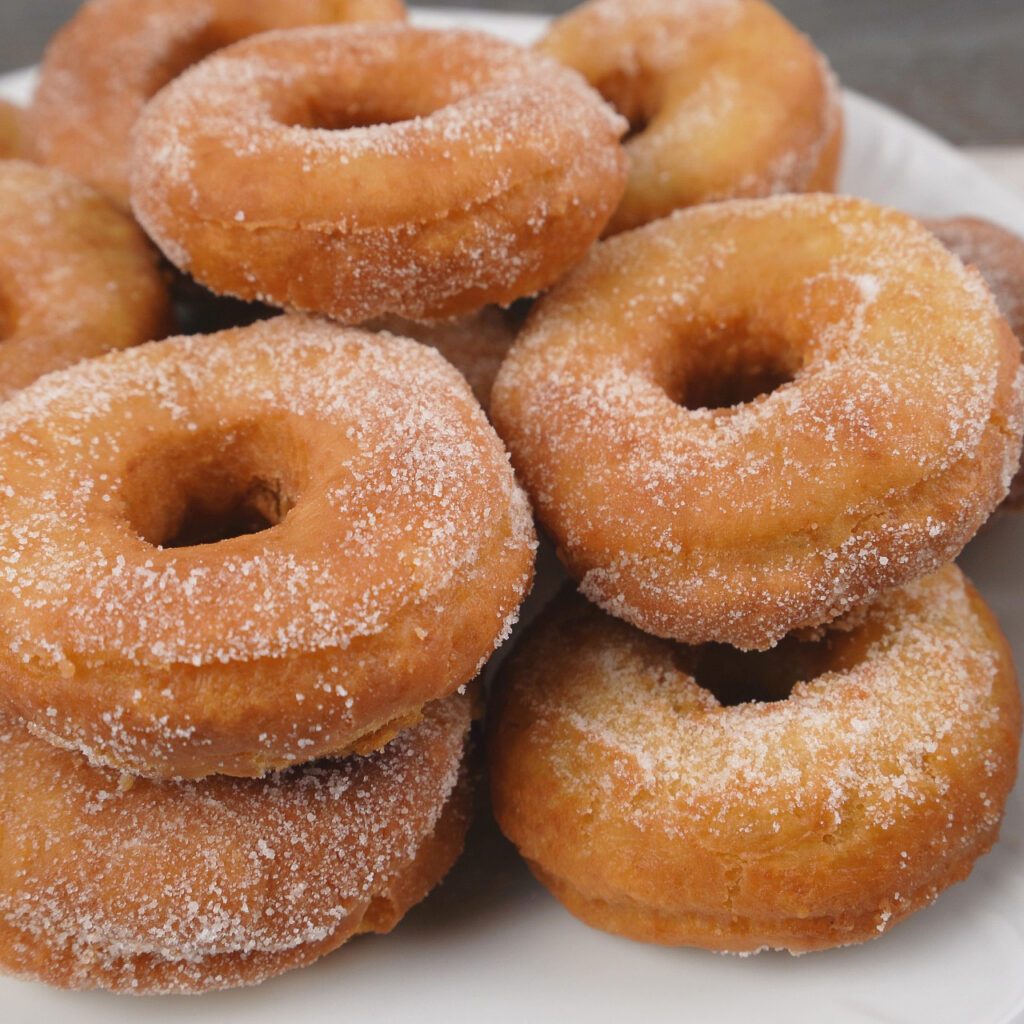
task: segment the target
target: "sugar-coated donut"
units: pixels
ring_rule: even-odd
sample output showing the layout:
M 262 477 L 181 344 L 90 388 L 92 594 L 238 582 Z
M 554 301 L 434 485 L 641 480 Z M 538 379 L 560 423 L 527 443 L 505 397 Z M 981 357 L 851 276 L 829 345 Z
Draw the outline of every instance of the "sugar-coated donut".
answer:
M 498 439 L 464 380 L 437 352 L 414 342 L 301 317 L 281 317 L 217 335 L 175 339 L 95 360 L 41 381 L 0 407 L 0 701 L 41 736 L 84 753 L 95 763 L 151 776 L 254 775 L 310 759 L 376 749 L 433 701 L 465 684 L 507 634 L 531 581 L 535 543 L 531 513 Z
M 169 324 L 169 302 L 156 254 L 136 224 L 90 188 L 57 171 L 18 161 L 0 161 L 0 402 L 43 375 L 90 357 L 160 337 Z
M 928 220 L 923 222 L 940 240 L 966 263 L 975 267 L 984 277 L 1009 325 L 1020 342 L 1024 345 L 1024 239 L 991 222 L 976 217 L 959 217 L 941 220 Z M 1010 492 L 1004 506 L 1024 509 L 1024 464 L 1010 485 Z
M 547 287 L 580 258 L 608 222 L 625 185 L 626 159 L 618 140 L 626 125 L 577 74 L 547 58 L 483 34 L 388 25 L 316 28 L 264 34 L 224 50 L 182 75 L 152 101 L 137 125 L 133 168 L 133 205 L 137 216 L 171 261 L 217 292 L 326 314 L 352 324 L 390 313 L 414 319 L 440 319 L 472 312 L 489 303 L 504 304 Z
M 1009 650 L 991 613 L 955 567 L 948 566 L 833 624 L 816 643 L 789 640 L 768 654 L 746 655 L 721 647 L 685 648 L 641 633 L 571 596 L 533 627 L 512 655 L 491 716 L 490 771 L 494 814 L 539 878 L 575 916 L 594 926 L 639 940 L 733 952 L 778 948 L 800 952 L 860 942 L 876 937 L 968 875 L 975 860 L 992 846 L 1016 772 L 1021 722 L 1020 698 Z
M 43 742 L 11 718 L 0 721 L 0 970 L 70 988 L 102 988 L 134 994 L 165 992 L 190 993 L 249 984 L 309 963 L 361 932 L 387 932 L 442 878 L 461 851 L 469 813 L 468 775 L 461 767 L 469 723 L 468 698 L 453 697 L 431 706 L 421 722 L 372 757 L 314 763 L 257 781 L 216 777 L 196 782 L 163 782 L 125 777 Z
M 652 633 L 691 643 L 718 641 L 745 648 L 766 648 L 794 629 L 821 624 L 876 594 L 949 562 L 1001 501 L 1020 459 L 1022 416 L 1020 349 L 983 283 L 915 220 L 859 199 L 814 195 L 731 201 L 694 208 L 602 244 L 538 304 L 498 375 L 490 413 L 539 512 L 585 594 L 607 610 Z
M 39 83 L 30 112 L 30 135 L 36 155 L 45 163 L 59 166 L 97 188 L 124 208 L 129 204 L 130 131 L 147 101 L 168 82 L 210 53 L 250 35 L 276 28 L 354 21 L 390 21 L 404 18 L 402 0 L 216 0 L 89 0 L 51 41 L 42 63 Z
M 609 234 L 638 226 L 683 207 L 720 199 L 762 196 L 778 192 L 828 191 L 835 186 L 841 148 L 842 120 L 838 89 L 826 61 L 810 42 L 769 5 L 757 0 L 590 0 L 556 21 L 539 46 L 542 51 L 579 70 L 635 127 L 626 146 L 631 166 L 625 196 L 610 225 Z
M 0 159 L 11 159 L 25 156 L 25 149 L 23 125 L 23 111 L 17 106 L 6 101 L 0 100 Z
M 392 316 L 381 318 L 365 325 L 370 330 L 384 330 L 397 335 L 408 337 L 435 348 L 465 376 L 479 402 L 485 410 L 489 408 L 490 396 L 497 373 L 515 338 L 516 330 L 514 319 L 508 312 L 492 306 L 470 315 L 451 320 L 423 323 Z

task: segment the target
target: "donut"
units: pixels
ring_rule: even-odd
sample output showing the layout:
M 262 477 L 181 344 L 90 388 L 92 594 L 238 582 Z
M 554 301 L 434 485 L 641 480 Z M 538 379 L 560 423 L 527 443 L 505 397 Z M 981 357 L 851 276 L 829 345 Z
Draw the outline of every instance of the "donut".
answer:
M 366 325 L 367 329 L 380 330 L 407 337 L 435 348 L 463 374 L 484 410 L 489 407 L 490 397 L 496 375 L 515 338 L 516 330 L 513 318 L 501 308 L 490 306 L 474 314 L 451 320 L 421 323 L 392 316 L 378 319 Z
M 780 192 L 828 191 L 835 187 L 841 149 L 842 119 L 838 87 L 825 59 L 812 44 L 768 4 L 755 0 L 589 0 L 555 22 L 538 49 L 577 70 L 632 123 L 633 132 L 626 145 L 631 167 L 625 195 L 609 226 L 609 234 L 640 226 L 684 207 L 721 199 L 759 197 Z
M 402 0 L 289 0 L 288 4 L 267 0 L 88 0 L 52 40 L 42 62 L 38 87 L 30 111 L 30 134 L 36 155 L 45 163 L 58 166 L 94 186 L 123 208 L 128 206 L 131 129 L 148 100 L 164 85 L 205 56 L 233 42 L 268 29 L 359 20 L 386 21 L 404 18 Z
M 691 209 L 603 243 L 538 304 L 498 374 L 490 414 L 538 511 L 586 596 L 645 631 L 693 644 L 716 641 L 747 649 L 769 647 L 790 631 L 826 622 L 878 593 L 950 562 L 1003 498 L 1019 461 L 1023 420 L 1020 349 L 978 274 L 968 270 L 915 220 L 859 199 L 819 195 L 729 201 Z
M 445 319 L 474 312 L 488 304 L 506 304 L 549 286 L 582 256 L 610 218 L 625 185 L 626 159 L 618 140 L 626 125 L 577 74 L 545 58 L 485 34 L 386 25 L 325 27 L 264 34 L 217 53 L 170 84 L 149 104 L 136 129 L 132 183 L 134 213 L 170 260 L 215 291 L 357 323 L 391 313 L 415 320 Z
M 81 360 L 162 336 L 169 325 L 169 302 L 155 252 L 133 221 L 88 187 L 61 173 L 20 161 L 0 161 L 0 403 L 46 373 L 72 365 Z
M 362 932 L 387 932 L 438 883 L 461 851 L 470 809 L 468 777 L 461 766 L 469 722 L 468 699 L 457 696 L 432 705 L 421 722 L 372 757 L 317 762 L 254 781 L 215 777 L 194 783 L 134 779 L 90 765 L 77 754 L 48 745 L 11 718 L 0 719 L 0 816 L 4 839 L 0 852 L 0 966 L 9 973 L 67 988 L 99 988 L 135 994 L 191 993 L 250 984 L 312 962 Z
M 569 594 L 525 636 L 507 664 L 489 720 L 492 802 L 498 821 L 540 880 L 572 913 L 589 925 L 642 941 L 746 954 L 770 947 L 799 953 L 875 939 L 969 873 L 974 862 L 994 844 L 1017 767 L 1021 720 L 1020 698 L 1009 650 L 990 611 L 956 568 L 949 565 L 832 624 L 816 640 L 790 638 L 769 653 L 747 654 L 715 645 L 685 647 L 645 635 Z
M 973 266 L 983 275 L 1003 315 L 1018 339 L 1024 345 L 1024 239 L 989 221 L 972 217 L 959 217 L 942 220 L 925 220 L 925 225 L 950 249 L 966 263 Z M 1017 509 L 1024 508 L 1024 465 L 1010 485 L 1010 493 L 1003 505 Z
M 0 159 L 12 159 L 24 156 L 23 129 L 22 125 L 23 113 L 20 107 L 0 99 Z
M 48 377 L 0 408 L 0 702 L 37 735 L 85 754 L 92 763 L 152 777 L 253 776 L 317 758 L 376 750 L 436 701 L 468 682 L 508 633 L 531 581 L 535 543 L 532 518 L 502 446 L 462 377 L 437 352 L 411 341 L 296 316 L 278 318 L 216 335 L 174 339 L 106 357 Z

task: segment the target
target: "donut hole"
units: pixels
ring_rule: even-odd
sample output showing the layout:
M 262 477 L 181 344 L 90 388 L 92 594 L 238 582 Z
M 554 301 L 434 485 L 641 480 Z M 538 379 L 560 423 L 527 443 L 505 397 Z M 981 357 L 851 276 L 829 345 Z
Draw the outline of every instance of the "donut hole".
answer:
M 431 115 L 451 101 L 452 97 L 428 88 L 415 89 L 411 81 L 406 89 L 394 81 L 377 90 L 341 89 L 333 81 L 314 81 L 306 83 L 306 90 L 296 90 L 295 94 L 276 97 L 274 115 L 279 122 L 289 127 L 333 131 L 394 125 Z
M 272 98 L 272 116 L 280 123 L 288 127 L 330 131 L 397 125 L 431 115 L 464 97 L 465 84 L 456 77 L 448 80 L 425 68 L 422 75 L 411 74 L 375 76 L 371 81 L 350 81 L 342 77 L 313 74 Z
M 615 69 L 592 84 L 596 90 L 629 124 L 629 129 L 623 139 L 623 144 L 644 132 L 649 126 L 661 102 L 661 87 L 658 76 L 654 75 L 649 69 L 638 67 L 629 70 Z
M 733 328 L 705 340 L 704 344 L 693 346 L 690 363 L 669 387 L 670 396 L 679 404 L 690 410 L 723 409 L 744 405 L 769 395 L 784 385 L 794 381 L 803 363 L 802 353 L 781 339 L 770 334 L 748 332 L 740 328 Z
M 265 531 L 280 524 L 297 502 L 300 491 L 299 480 L 293 468 L 296 460 L 276 432 L 264 425 L 253 425 L 225 433 L 199 433 L 162 445 L 136 460 L 127 472 L 123 490 L 130 527 L 141 539 L 158 548 L 181 548 L 212 544 Z
M 723 707 L 728 707 L 751 703 L 769 703 L 787 700 L 795 684 L 813 679 L 827 671 L 830 650 L 827 641 L 786 637 L 775 647 L 766 651 L 741 651 L 728 645 L 711 643 L 687 650 L 680 666 L 701 686 L 712 693 Z
M 328 97 L 309 97 L 301 109 L 293 111 L 290 115 L 283 119 L 288 126 L 319 130 L 338 131 L 396 124 L 411 120 L 417 116 L 425 116 L 434 110 L 417 110 L 408 112 L 385 110 L 373 104 L 344 103 L 332 103 Z

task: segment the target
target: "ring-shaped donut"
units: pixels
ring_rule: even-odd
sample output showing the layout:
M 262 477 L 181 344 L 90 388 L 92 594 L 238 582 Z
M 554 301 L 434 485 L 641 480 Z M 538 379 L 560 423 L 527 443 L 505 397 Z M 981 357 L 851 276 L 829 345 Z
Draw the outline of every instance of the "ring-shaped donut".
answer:
M 539 303 L 497 376 L 490 413 L 545 524 L 587 597 L 644 630 L 690 643 L 719 641 L 746 648 L 766 648 L 792 630 L 828 621 L 862 601 L 951 561 L 1004 497 L 1020 458 L 1022 411 L 1020 349 L 983 282 L 913 219 L 857 199 L 818 195 L 734 201 L 700 206 L 603 243 Z
M 949 566 L 834 624 L 814 643 L 789 639 L 768 654 L 746 655 L 722 647 L 686 648 L 641 633 L 571 596 L 531 628 L 505 666 L 496 704 L 489 713 L 491 798 L 498 821 L 540 879 L 574 915 L 596 927 L 644 941 L 746 953 L 774 947 L 799 953 L 876 938 L 966 875 L 995 840 L 1017 765 L 1022 716 L 1011 654 L 991 613 L 955 567 Z
M 89 0 L 54 37 L 46 51 L 30 113 L 30 133 L 36 156 L 45 163 L 58 166 L 94 186 L 125 209 L 129 204 L 129 170 L 131 130 L 148 100 L 188 67 L 217 50 L 246 37 L 272 29 L 353 21 L 391 21 L 405 18 L 402 0 L 136 0 Z
M 827 63 L 811 42 L 762 0 L 590 0 L 556 21 L 538 48 L 581 72 L 635 127 L 625 147 L 630 158 L 630 175 L 625 196 L 607 231 L 612 234 L 655 220 L 679 208 L 727 198 L 757 197 L 779 192 L 830 191 L 835 185 L 841 148 L 842 120 L 838 89 Z
M 479 32 L 426 30 L 407 26 L 344 26 L 266 33 L 220 52 L 175 80 L 151 102 L 137 125 L 133 168 L 133 206 L 140 221 L 171 261 L 215 291 L 357 323 L 390 313 L 414 319 L 439 319 L 470 313 L 487 304 L 506 304 L 549 286 L 582 256 L 607 223 L 625 185 L 626 159 L 618 140 L 626 125 L 576 73 L 554 61 Z
M 0 700 L 41 736 L 84 752 L 93 762 L 151 776 L 255 775 L 311 759 L 376 749 L 435 701 L 469 681 L 509 630 L 531 581 L 535 543 L 531 513 L 498 439 L 464 380 L 437 352 L 414 342 L 300 317 L 282 317 L 221 334 L 175 339 L 118 353 L 48 377 L 0 407 Z
M 95 191 L 60 172 L 19 161 L 0 161 L 0 402 L 39 377 L 85 359 L 154 339 L 166 333 L 170 315 L 167 291 L 158 266 L 157 255 L 135 223 Z
M 362 932 L 388 932 L 444 875 L 461 851 L 469 814 L 470 792 L 462 761 L 469 723 L 468 698 L 454 697 L 431 706 L 422 721 L 372 757 L 314 763 L 257 781 L 216 777 L 196 782 L 166 782 L 126 778 L 43 742 L 10 717 L 0 719 L 0 963 L 7 972 L 68 988 L 101 988 L 134 994 L 191 993 L 251 984 L 311 962 Z

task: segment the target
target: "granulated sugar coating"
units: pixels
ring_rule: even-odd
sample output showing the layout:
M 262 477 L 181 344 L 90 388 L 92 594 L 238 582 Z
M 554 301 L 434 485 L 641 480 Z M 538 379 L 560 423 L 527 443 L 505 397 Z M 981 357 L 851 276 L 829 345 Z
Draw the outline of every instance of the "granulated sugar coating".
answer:
M 420 723 L 371 757 L 314 763 L 257 781 L 213 778 L 199 782 L 155 782 L 90 767 L 82 758 L 36 739 L 12 719 L 0 720 L 0 960 L 6 971 L 69 988 L 101 987 L 130 993 L 195 992 L 252 983 L 311 962 L 358 932 L 387 931 L 442 878 L 462 848 L 469 806 L 468 780 L 461 766 L 469 724 L 468 698 L 455 697 L 430 705 Z
M 250 775 L 350 749 L 374 750 L 429 702 L 464 685 L 505 637 L 531 581 L 535 542 L 529 505 L 513 478 L 507 455 L 461 376 L 435 352 L 414 342 L 301 317 L 282 317 L 239 330 L 148 345 L 50 376 L 0 409 L 0 699 L 41 735 L 83 751 L 96 762 L 143 774 L 197 777 L 213 772 Z
M 1020 697 L 1008 648 L 993 617 L 956 568 L 948 566 L 833 624 L 818 639 L 765 655 L 749 656 L 737 675 L 751 692 L 761 672 L 796 681 L 787 699 L 722 706 L 710 690 L 725 681 L 702 649 L 685 648 L 642 634 L 569 594 L 527 634 L 506 667 L 492 716 L 491 773 L 494 810 L 503 829 L 559 898 L 588 923 L 639 939 L 740 953 L 773 946 L 798 952 L 872 939 L 968 874 L 975 860 L 993 844 L 1016 771 L 1020 732 Z
M 478 32 L 422 30 L 405 26 L 342 26 L 269 33 L 225 49 L 178 78 L 151 103 L 136 128 L 132 188 L 134 212 L 171 261 L 217 292 L 318 312 L 352 323 L 391 313 L 420 320 L 471 313 L 488 303 L 505 304 L 548 286 L 584 254 L 615 209 L 625 184 L 626 158 L 618 140 L 627 126 L 576 73 L 533 53 Z
M 693 643 L 715 640 L 746 648 L 767 648 L 793 629 L 819 625 L 878 593 L 951 561 L 1005 495 L 1020 458 L 1022 415 L 1020 349 L 982 281 L 912 219 L 861 200 L 814 195 L 708 204 L 603 243 L 537 306 L 499 374 L 492 397 L 492 417 L 565 562 L 589 598 L 649 632 Z
M 404 18 L 402 0 L 288 0 L 287 4 L 268 0 L 88 0 L 52 40 L 44 57 L 30 115 L 33 144 L 43 162 L 59 166 L 99 189 L 120 206 L 129 206 L 130 131 L 147 101 L 161 88 L 189 66 L 218 49 L 257 32 L 300 25 L 327 24 L 356 20 L 385 21 Z
M 0 402 L 42 375 L 107 352 L 163 336 L 169 319 L 169 298 L 157 264 L 157 255 L 136 224 L 88 187 L 61 172 L 14 160 L 1 160 L 0 169 Z
M 925 221 L 925 225 L 949 248 L 967 264 L 976 267 L 984 277 L 996 300 L 997 304 L 1019 341 L 1024 345 L 1024 240 L 993 223 L 976 218 L 964 217 L 944 220 Z M 1024 468 L 1014 477 L 1006 504 L 1015 508 L 1024 507 Z
M 636 227 L 681 208 L 715 200 L 833 189 L 838 171 L 842 119 L 838 85 L 825 59 L 812 44 L 769 5 L 754 0 L 590 0 L 557 20 L 538 48 L 578 71 L 633 124 L 634 132 L 625 146 L 630 157 L 630 176 L 624 198 L 611 223 L 609 234 Z

